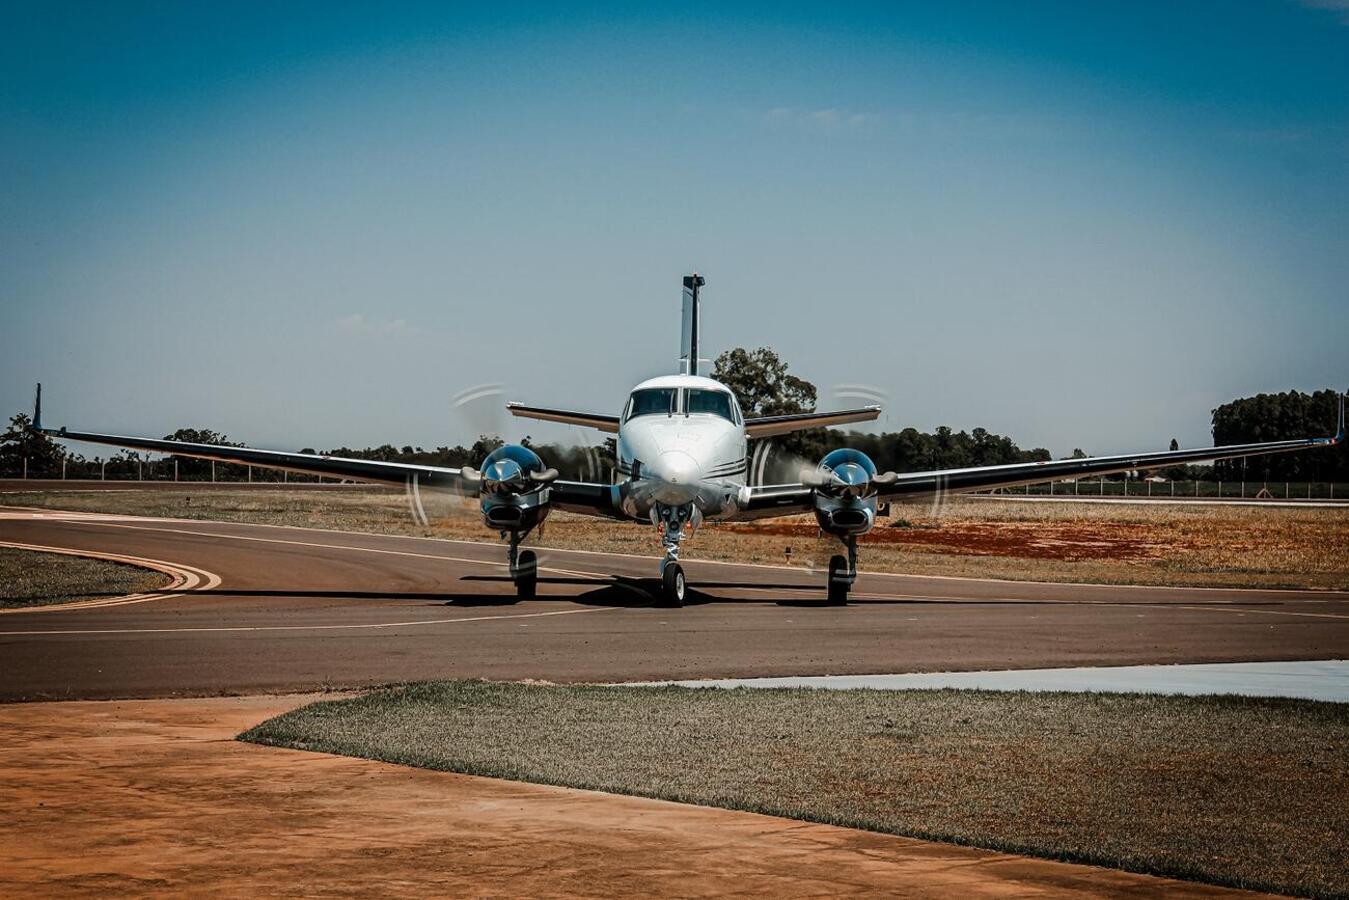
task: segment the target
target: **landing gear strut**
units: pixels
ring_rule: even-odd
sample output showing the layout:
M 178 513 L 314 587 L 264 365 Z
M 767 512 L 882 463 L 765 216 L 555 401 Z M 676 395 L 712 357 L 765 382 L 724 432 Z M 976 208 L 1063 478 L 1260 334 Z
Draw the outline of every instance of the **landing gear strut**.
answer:
M 847 549 L 847 556 L 839 555 L 832 556 L 829 563 L 828 574 L 827 603 L 833 606 L 842 606 L 847 604 L 848 594 L 855 580 L 857 572 L 857 540 L 855 536 L 844 538 Z
M 686 592 L 686 580 L 678 559 L 680 542 L 690 535 L 685 529 L 689 525 L 696 527 L 702 515 L 693 503 L 677 506 L 658 504 L 653 507 L 651 515 L 654 522 L 660 530 L 665 556 L 661 563 L 662 592 L 661 593 L 661 606 L 680 607 L 684 604 Z
M 515 585 L 519 599 L 531 599 L 536 596 L 538 567 L 536 554 L 531 550 L 520 550 L 519 545 L 527 534 L 522 532 L 509 532 L 508 560 L 511 578 Z

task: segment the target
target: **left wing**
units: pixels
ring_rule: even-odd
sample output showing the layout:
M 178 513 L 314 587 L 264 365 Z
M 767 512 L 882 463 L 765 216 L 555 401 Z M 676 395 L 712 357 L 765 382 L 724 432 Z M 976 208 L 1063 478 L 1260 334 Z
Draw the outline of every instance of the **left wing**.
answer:
M 1332 437 L 1303 439 L 1110 456 L 937 470 L 900 474 L 889 473 L 874 480 L 878 496 L 884 499 L 925 499 L 940 495 L 1040 483 L 1053 480 L 1094 475 L 1105 475 L 1186 463 L 1264 455 L 1335 446 L 1345 439 L 1345 398 L 1340 396 L 1337 433 Z M 810 487 L 799 483 L 749 488 L 748 502 L 741 507 L 745 518 L 797 514 L 813 508 L 813 493 Z
M 469 486 L 461 476 L 461 469 L 433 466 L 346 458 L 324 455 L 259 449 L 95 433 L 76 432 L 63 427 L 59 429 L 37 429 L 51 437 L 210 460 L 379 484 L 402 485 L 415 481 L 422 486 L 450 488 L 466 495 L 478 493 L 476 486 Z

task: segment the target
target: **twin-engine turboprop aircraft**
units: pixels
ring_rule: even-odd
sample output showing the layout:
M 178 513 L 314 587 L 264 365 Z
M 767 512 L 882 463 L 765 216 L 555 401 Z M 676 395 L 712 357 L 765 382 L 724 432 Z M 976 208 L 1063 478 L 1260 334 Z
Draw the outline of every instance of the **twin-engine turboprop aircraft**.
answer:
M 830 604 L 844 604 L 857 574 L 857 539 L 874 527 L 880 501 L 930 499 L 939 495 L 1152 468 L 1174 464 L 1277 453 L 1335 445 L 1345 438 L 1344 399 L 1341 395 L 1336 436 L 1128 455 L 903 473 L 880 473 L 865 453 L 847 447 L 829 453 L 796 483 L 763 486 L 747 484 L 747 440 L 808 429 L 873 420 L 881 413 L 877 406 L 822 413 L 745 417 L 731 389 L 698 373 L 700 292 L 706 281 L 696 273 L 685 278 L 681 373 L 647 380 L 633 388 L 622 412 L 616 416 L 507 404 L 514 416 L 586 426 L 617 435 L 617 484 L 564 481 L 529 448 L 511 443 L 491 452 L 478 468 L 447 468 L 41 428 L 40 384 L 33 427 L 53 437 L 374 483 L 403 485 L 415 495 L 423 489 L 443 489 L 479 498 L 485 524 L 507 541 L 509 570 L 520 597 L 533 597 L 537 587 L 536 554 L 519 546 L 554 508 L 655 526 L 665 552 L 660 564 L 662 602 L 679 607 L 684 601 L 687 582 L 678 560 L 680 545 L 704 519 L 749 519 L 814 512 L 822 533 L 839 541 L 841 551 L 829 561 L 827 597 Z

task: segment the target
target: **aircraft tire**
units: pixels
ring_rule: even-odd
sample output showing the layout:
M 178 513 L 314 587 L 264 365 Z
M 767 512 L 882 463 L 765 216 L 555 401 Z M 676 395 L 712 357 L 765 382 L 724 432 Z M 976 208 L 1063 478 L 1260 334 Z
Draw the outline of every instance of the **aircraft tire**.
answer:
M 520 553 L 516 575 L 514 579 L 518 598 L 523 599 L 531 599 L 536 596 L 537 586 L 537 556 L 532 550 L 525 550 Z
M 830 558 L 828 573 L 827 604 L 833 606 L 846 606 L 850 584 L 848 562 L 843 555 L 835 555 Z
M 664 567 L 662 574 L 662 606 L 671 607 L 683 607 L 686 593 L 686 582 L 684 574 L 679 564 L 672 562 Z

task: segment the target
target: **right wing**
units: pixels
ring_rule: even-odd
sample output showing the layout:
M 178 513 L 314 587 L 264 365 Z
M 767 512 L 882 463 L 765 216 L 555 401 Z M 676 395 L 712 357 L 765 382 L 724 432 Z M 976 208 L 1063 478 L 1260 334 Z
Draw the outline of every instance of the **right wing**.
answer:
M 529 406 L 515 402 L 508 402 L 506 406 L 509 412 L 517 417 L 579 425 L 594 428 L 602 432 L 617 433 L 619 426 L 619 417 L 614 415 L 606 415 Z

